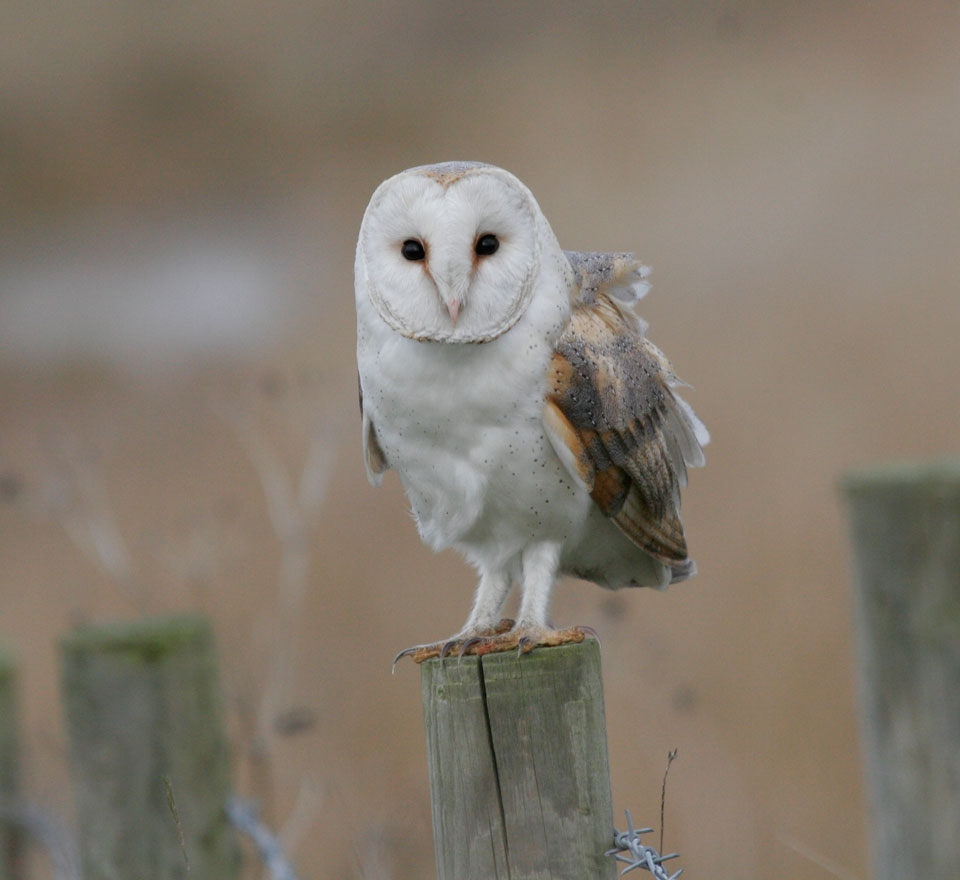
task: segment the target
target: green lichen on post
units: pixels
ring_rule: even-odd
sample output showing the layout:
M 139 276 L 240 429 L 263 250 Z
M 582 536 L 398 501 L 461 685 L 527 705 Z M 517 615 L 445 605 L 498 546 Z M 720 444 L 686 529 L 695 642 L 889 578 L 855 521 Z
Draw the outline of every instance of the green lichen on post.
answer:
M 83 624 L 61 638 L 61 647 L 63 651 L 79 657 L 88 652 L 122 654 L 147 664 L 158 663 L 170 654 L 185 647 L 192 648 L 199 641 L 212 640 L 212 632 L 206 619 L 200 615 L 185 614 L 109 622 L 101 624 Z
M 0 642 L 0 800 L 10 803 L 17 797 L 19 788 L 16 680 L 16 662 L 14 656 L 4 644 Z M 0 880 L 11 880 L 19 876 L 21 841 L 18 829 L 0 818 Z
M 948 457 L 939 459 L 919 460 L 903 460 L 870 465 L 852 469 L 845 474 L 841 481 L 841 488 L 850 499 L 856 499 L 865 493 L 870 496 L 879 493 L 895 492 L 922 493 L 932 492 L 939 495 L 945 491 L 960 489 L 960 458 Z
M 81 852 L 86 880 L 126 880 L 133 864 L 141 876 L 153 880 L 183 880 L 189 858 L 190 877 L 233 880 L 238 871 L 238 850 L 224 807 L 229 791 L 228 755 L 223 724 L 215 642 L 209 622 L 195 614 L 79 627 L 61 640 L 61 679 L 70 744 L 71 769 L 74 777 Z M 176 816 L 169 808 L 171 795 L 177 804 Z

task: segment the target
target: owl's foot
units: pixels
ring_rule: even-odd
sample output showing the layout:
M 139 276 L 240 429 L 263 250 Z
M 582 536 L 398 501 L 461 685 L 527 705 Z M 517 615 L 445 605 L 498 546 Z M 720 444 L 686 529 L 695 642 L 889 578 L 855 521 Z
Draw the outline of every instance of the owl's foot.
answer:
M 459 656 L 463 655 L 462 647 L 466 644 L 471 643 L 477 639 L 490 639 L 512 631 L 515 625 L 515 621 L 508 618 L 503 618 L 494 626 L 489 628 L 459 633 L 447 639 L 436 643 L 413 646 L 404 650 L 397 654 L 393 661 L 392 670 L 401 659 L 407 656 L 411 657 L 415 663 L 420 664 L 425 660 L 437 657 L 443 659 L 455 653 Z
M 529 653 L 539 646 L 554 646 L 581 643 L 588 634 L 599 642 L 599 637 L 595 630 L 588 626 L 577 626 L 560 630 L 541 627 L 529 627 L 519 626 L 499 635 L 475 637 L 465 641 L 458 651 L 459 657 L 470 654 L 480 656 L 493 653 L 516 650 L 518 655 Z

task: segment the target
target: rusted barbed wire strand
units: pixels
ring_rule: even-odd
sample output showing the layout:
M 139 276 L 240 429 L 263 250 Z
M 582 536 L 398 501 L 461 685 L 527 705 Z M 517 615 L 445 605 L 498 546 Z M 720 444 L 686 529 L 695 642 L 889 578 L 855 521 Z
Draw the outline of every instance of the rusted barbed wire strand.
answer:
M 682 867 L 671 875 L 661 866 L 663 862 L 678 857 L 677 853 L 660 855 L 655 848 L 643 844 L 639 836 L 652 832 L 652 828 L 634 829 L 630 812 L 626 810 L 627 830 L 622 832 L 614 829 L 614 848 L 606 851 L 605 855 L 612 856 L 619 862 L 628 864 L 621 872 L 621 876 L 637 868 L 648 870 L 657 880 L 676 880 L 683 872 Z
M 675 748 L 668 753 L 666 766 L 662 782 L 660 808 L 660 830 L 659 849 L 663 851 L 665 804 L 667 779 L 672 762 L 676 759 L 679 750 Z

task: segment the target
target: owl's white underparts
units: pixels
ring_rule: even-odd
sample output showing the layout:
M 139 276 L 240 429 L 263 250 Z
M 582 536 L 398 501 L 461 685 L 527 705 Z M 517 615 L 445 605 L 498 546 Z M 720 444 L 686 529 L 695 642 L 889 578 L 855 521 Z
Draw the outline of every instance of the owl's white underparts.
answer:
M 384 470 L 395 469 L 405 489 L 422 539 L 436 550 L 453 546 L 478 570 L 479 584 L 466 625 L 450 640 L 418 647 L 418 661 L 457 644 L 472 653 L 580 640 L 583 631 L 551 629 L 548 622 L 549 595 L 557 575 L 573 575 L 609 588 L 646 585 L 661 588 L 694 574 L 679 515 L 680 493 L 689 468 L 701 465 L 709 433 L 674 389 L 680 384 L 663 354 L 645 337 L 646 325 L 632 309 L 648 288 L 648 271 L 629 254 L 563 252 L 531 192 L 508 171 L 477 163 L 448 163 L 411 169 L 386 180 L 374 193 L 361 225 L 356 262 L 356 296 L 364 458 L 370 480 L 377 485 Z M 513 584 L 523 589 L 516 626 L 504 633 L 499 612 Z

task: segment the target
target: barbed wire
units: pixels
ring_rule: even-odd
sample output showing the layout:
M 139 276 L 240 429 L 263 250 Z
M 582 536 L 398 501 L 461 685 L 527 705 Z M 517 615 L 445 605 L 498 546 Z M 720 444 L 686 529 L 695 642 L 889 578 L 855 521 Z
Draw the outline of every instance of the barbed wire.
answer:
M 282 843 L 278 835 L 272 831 L 260 820 L 258 808 L 255 802 L 235 797 L 229 797 L 226 805 L 227 815 L 236 829 L 252 841 L 262 861 L 274 880 L 297 880 L 297 874 L 284 853 Z
M 33 804 L 14 798 L 0 797 L 0 819 L 17 827 L 35 840 L 49 857 L 54 880 L 81 880 L 80 858 L 76 840 L 72 832 L 48 811 Z
M 642 843 L 639 836 L 652 832 L 652 828 L 634 829 L 630 812 L 626 809 L 627 830 L 622 832 L 614 828 L 614 848 L 606 851 L 605 856 L 613 856 L 619 862 L 627 863 L 627 867 L 620 872 L 622 876 L 639 867 L 648 871 L 658 880 L 676 880 L 683 872 L 682 867 L 670 876 L 662 866 L 663 862 L 678 857 L 677 853 L 660 855 L 655 848 Z M 625 853 L 629 853 L 629 857 Z

